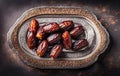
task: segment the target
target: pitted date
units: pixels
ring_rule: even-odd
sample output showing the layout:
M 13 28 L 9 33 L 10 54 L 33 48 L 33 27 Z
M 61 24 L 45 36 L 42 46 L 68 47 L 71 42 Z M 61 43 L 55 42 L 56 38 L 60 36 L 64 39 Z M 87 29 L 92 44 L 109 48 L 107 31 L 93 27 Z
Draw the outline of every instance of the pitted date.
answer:
M 70 34 L 68 31 L 66 31 L 62 34 L 63 44 L 66 50 L 67 48 L 67 50 L 71 49 L 72 45 L 72 42 Z
M 59 40 L 60 42 L 61 36 L 60 38 L 60 34 L 56 33 L 51 35 L 47 38 L 48 43 L 51 45 L 52 45 L 58 42 Z
M 61 52 L 62 51 L 62 47 L 61 44 L 58 44 L 54 46 L 51 50 L 50 57 L 53 58 L 57 58 Z
M 27 40 L 27 44 L 30 49 L 34 49 L 36 46 L 36 41 L 35 34 L 32 32 L 28 32 Z
M 29 30 L 30 32 L 34 32 L 36 34 L 38 27 L 38 21 L 36 19 L 32 19 L 29 26 Z
M 47 24 L 45 24 L 47 25 L 43 27 L 44 32 L 47 33 L 52 33 L 58 31 L 60 30 L 58 29 L 60 29 L 58 24 L 55 22 Z
M 60 28 L 65 31 L 68 30 L 69 30 L 74 27 L 74 25 L 73 21 L 69 20 L 65 20 L 67 21 L 63 21 L 63 22 L 59 24 Z
M 37 51 L 37 55 L 41 57 L 42 56 L 43 56 L 45 52 L 46 52 L 48 47 L 48 43 L 47 40 L 43 40 L 38 47 L 36 53 Z
M 76 41 L 73 45 L 73 50 L 75 50 L 76 51 L 81 49 L 87 46 L 88 46 L 88 41 L 85 39 L 80 40 Z
M 37 38 L 42 40 L 44 37 L 45 36 L 45 32 L 43 30 L 43 26 L 40 26 L 37 32 L 36 36 Z
M 84 30 L 82 26 L 81 25 L 74 28 L 74 29 L 70 31 L 70 36 L 71 34 L 72 38 L 76 38 L 84 32 Z

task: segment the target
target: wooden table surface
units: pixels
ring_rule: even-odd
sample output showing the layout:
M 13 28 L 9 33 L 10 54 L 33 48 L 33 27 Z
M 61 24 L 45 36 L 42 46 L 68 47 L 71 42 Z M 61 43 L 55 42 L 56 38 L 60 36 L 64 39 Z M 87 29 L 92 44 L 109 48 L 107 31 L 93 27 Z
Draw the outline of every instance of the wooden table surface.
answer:
M 120 76 L 120 32 L 120 4 L 119 0 L 106 0 L 108 1 L 100 0 L 59 0 L 18 0 L 0 0 L 0 76 L 52 76 L 62 76 L 60 75 L 69 76 L 108 76 Z M 86 68 L 82 69 L 61 69 L 53 70 L 51 69 L 47 70 L 42 70 L 30 67 L 25 65 L 19 58 L 10 48 L 6 40 L 7 33 L 9 29 L 14 23 L 21 15 L 23 12 L 33 7 L 37 7 L 38 6 L 62 6 L 81 7 L 87 9 L 93 12 L 101 22 L 103 26 L 107 29 L 110 35 L 110 44 L 108 48 L 99 58 L 96 63 Z

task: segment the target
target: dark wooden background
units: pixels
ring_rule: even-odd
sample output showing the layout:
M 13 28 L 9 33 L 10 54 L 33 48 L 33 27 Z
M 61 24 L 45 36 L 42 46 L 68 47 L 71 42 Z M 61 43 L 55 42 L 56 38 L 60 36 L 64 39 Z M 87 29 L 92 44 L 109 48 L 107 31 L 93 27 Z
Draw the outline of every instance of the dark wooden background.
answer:
M 55 0 L 57 1 L 53 0 L 0 0 L 0 76 L 63 76 L 61 75 L 68 76 L 120 76 L 120 1 L 118 0 Z M 82 69 L 62 69 L 52 70 L 53 69 L 46 70 L 48 69 L 44 70 L 37 69 L 27 66 L 21 62 L 21 61 L 15 53 L 10 49 L 6 40 L 6 35 L 9 29 L 14 23 L 21 15 L 23 12 L 33 7 L 37 7 L 35 6 L 63 6 L 80 7 L 85 8 L 91 11 L 96 15 L 103 25 L 108 31 L 110 35 L 110 44 L 108 48 L 99 58 L 96 63 L 86 68 Z

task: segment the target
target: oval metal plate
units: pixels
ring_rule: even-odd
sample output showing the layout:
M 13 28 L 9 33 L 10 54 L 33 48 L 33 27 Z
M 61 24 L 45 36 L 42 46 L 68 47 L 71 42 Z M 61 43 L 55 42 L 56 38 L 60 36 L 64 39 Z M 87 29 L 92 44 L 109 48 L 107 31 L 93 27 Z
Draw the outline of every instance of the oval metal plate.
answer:
M 25 64 L 38 68 L 44 69 L 45 68 L 81 68 L 86 67 L 96 61 L 97 57 L 106 49 L 109 43 L 109 36 L 106 30 L 105 29 L 97 19 L 95 15 L 92 13 L 86 10 L 78 8 L 68 8 L 50 7 L 36 7 L 38 8 L 33 8 L 25 12 L 16 22 L 10 29 L 7 35 L 7 38 L 10 46 L 19 56 Z M 87 47 L 84 51 L 74 52 L 71 50 L 65 50 L 64 48 L 62 55 L 61 53 L 60 57 L 53 60 L 48 57 L 38 57 L 36 54 L 36 53 L 29 49 L 26 43 L 26 36 L 29 23 L 32 18 L 36 18 L 38 20 L 39 24 L 42 24 L 46 22 L 56 22 L 58 23 L 65 20 L 72 20 L 76 23 L 74 24 L 82 24 L 84 29 L 85 29 L 85 38 L 88 40 L 89 44 L 88 49 Z

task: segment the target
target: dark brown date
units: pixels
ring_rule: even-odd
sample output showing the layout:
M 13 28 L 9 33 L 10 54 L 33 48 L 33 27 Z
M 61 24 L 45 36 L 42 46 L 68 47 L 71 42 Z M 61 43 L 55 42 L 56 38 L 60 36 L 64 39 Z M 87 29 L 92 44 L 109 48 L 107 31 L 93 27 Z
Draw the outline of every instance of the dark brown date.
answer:
M 37 38 L 42 40 L 44 38 L 45 34 L 43 30 L 43 26 L 40 26 L 37 32 L 36 36 Z
M 70 34 L 72 38 L 76 38 L 81 34 L 84 32 L 83 27 L 82 26 L 78 26 L 74 28 L 74 29 L 70 31 Z
M 38 21 L 36 19 L 32 19 L 29 26 L 29 30 L 30 32 L 34 32 L 36 35 L 37 30 L 39 25 L 38 26 Z
M 68 50 L 71 49 L 72 45 L 72 42 L 70 34 L 68 31 L 65 31 L 62 35 L 63 43 L 64 47 Z
M 76 41 L 73 45 L 73 50 L 75 50 L 76 51 L 81 49 L 87 46 L 88 46 L 88 41 L 85 39 L 80 40 Z
M 47 38 L 48 43 L 51 45 L 52 45 L 58 42 L 59 40 L 60 42 L 61 36 L 60 38 L 60 34 L 56 33 L 51 35 Z
M 43 40 L 38 47 L 36 53 L 37 51 L 37 55 L 41 57 L 42 56 L 43 56 L 45 52 L 46 52 L 48 47 L 48 43 L 47 40 Z
M 69 20 L 65 20 L 67 21 L 63 21 L 63 22 L 59 24 L 60 28 L 65 31 L 69 30 L 74 27 L 74 25 L 73 21 Z
M 61 44 L 58 44 L 54 46 L 51 50 L 50 57 L 53 58 L 57 58 L 61 52 L 62 51 L 62 47 Z
M 58 31 L 59 31 L 59 25 L 55 22 L 47 24 L 45 24 L 47 25 L 43 27 L 44 32 L 47 33 L 52 33 Z
M 34 32 L 28 32 L 27 40 L 27 44 L 30 49 L 34 49 L 36 46 L 36 40 Z
M 39 27 L 39 24 L 37 20 L 36 19 L 32 19 L 29 25 L 27 40 L 27 44 L 30 49 L 36 50 L 36 54 L 41 57 L 45 56 L 46 57 L 50 56 L 50 58 L 57 58 L 63 49 L 64 47 L 66 50 L 70 50 L 70 49 L 75 51 L 84 50 L 84 48 L 86 48 L 89 44 L 87 40 L 85 39 L 83 39 L 85 35 L 83 26 L 80 24 L 73 24 L 75 23 L 71 20 L 66 20 L 62 22 L 59 24 L 55 22 L 49 23 L 45 23 L 45 24 L 41 26 L 41 24 Z M 72 39 L 76 39 L 77 40 L 72 40 Z M 75 26 L 76 25 L 78 26 Z

